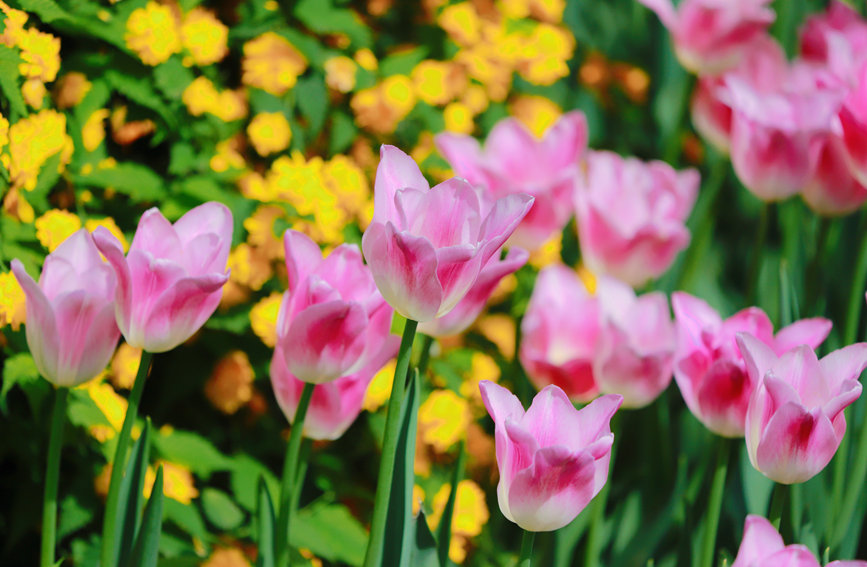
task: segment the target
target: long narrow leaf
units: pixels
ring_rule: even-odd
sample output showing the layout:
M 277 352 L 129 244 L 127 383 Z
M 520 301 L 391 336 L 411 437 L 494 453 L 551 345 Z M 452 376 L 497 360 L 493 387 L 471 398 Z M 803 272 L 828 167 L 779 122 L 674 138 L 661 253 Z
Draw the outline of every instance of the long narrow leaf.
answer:
M 463 443 L 461 443 L 458 449 L 458 459 L 454 468 L 450 493 L 437 530 L 437 555 L 441 566 L 447 565 L 449 548 L 450 547 L 452 518 L 454 513 L 456 495 L 459 483 L 463 477 L 465 457 L 465 452 Z
M 163 469 L 160 465 L 156 475 L 151 496 L 145 509 L 140 530 L 132 553 L 133 567 L 156 567 L 159 553 L 159 543 L 162 526 L 163 488 Z
M 115 533 L 120 535 L 115 540 L 114 556 L 117 560 L 117 565 L 128 565 L 131 559 L 130 555 L 139 529 L 143 504 L 143 488 L 150 447 L 150 434 L 151 426 L 150 419 L 147 419 L 144 429 L 133 447 L 132 457 L 128 462 L 119 491 L 118 505 L 122 507 L 122 512 L 117 515 Z
M 257 567 L 274 567 L 274 528 L 275 521 L 273 505 L 267 485 L 261 476 L 258 483 L 258 510 L 257 514 L 258 522 L 258 556 L 256 564 Z
M 411 538 L 412 544 L 410 551 L 409 564 L 413 567 L 445 567 L 445 563 L 441 564 L 437 556 L 437 544 L 430 530 L 423 511 L 420 510 L 419 514 L 413 521 Z

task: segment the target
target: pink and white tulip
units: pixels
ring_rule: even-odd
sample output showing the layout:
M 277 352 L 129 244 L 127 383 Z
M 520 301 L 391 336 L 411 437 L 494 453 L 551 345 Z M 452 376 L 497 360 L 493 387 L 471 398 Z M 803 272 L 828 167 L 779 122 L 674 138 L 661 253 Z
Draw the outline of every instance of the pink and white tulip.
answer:
M 520 345 L 519 358 L 530 379 L 538 389 L 553 384 L 565 391 L 569 398 L 577 402 L 586 402 L 598 396 L 598 389 L 593 373 L 593 362 L 600 330 L 598 301 L 589 293 L 576 273 L 564 265 L 551 264 L 540 271 L 521 326 L 522 339 Z
M 740 311 L 725 320 L 705 301 L 683 292 L 674 292 L 671 297 L 677 331 L 677 347 L 674 366 L 675 380 L 688 407 L 695 417 L 714 433 L 726 437 L 735 438 L 744 436 L 746 414 L 756 383 L 747 372 L 744 360 L 736 342 L 736 335 L 741 332 L 748 333 L 770 347 L 778 356 L 803 343 L 814 350 L 822 343 L 830 331 L 832 325 L 829 320 L 821 318 L 800 320 L 782 329 L 774 336 L 772 322 L 760 308 L 752 307 Z
M 111 268 L 103 262 L 89 232 L 85 229 L 80 229 L 68 238 L 53 252 L 46 257 L 38 285 L 17 258 L 12 261 L 11 270 L 24 291 L 26 299 L 26 339 L 36 366 L 42 376 L 57 386 L 73 387 L 98 375 L 106 367 L 116 347 L 120 334 L 114 315 L 114 299 L 116 278 Z
M 488 136 L 483 149 L 473 137 L 443 132 L 435 137 L 435 144 L 449 162 L 457 175 L 482 188 L 495 199 L 514 194 L 529 194 L 535 198 L 533 206 L 511 237 L 509 243 L 534 251 L 553 235 L 561 231 L 572 215 L 571 205 L 580 161 L 587 148 L 588 130 L 585 115 L 579 111 L 573 111 L 565 114 L 538 139 L 515 118 L 507 118 L 497 123 Z
M 530 209 L 534 198 L 520 193 L 498 199 L 488 211 L 473 187 L 463 179 L 453 178 L 431 188 L 412 158 L 393 146 L 384 145 L 381 149 L 381 160 L 376 174 L 373 219 L 362 237 L 362 248 L 377 286 L 387 302 L 402 315 L 415 321 L 424 322 L 444 315 L 454 308 L 473 286 L 482 268 L 500 249 Z
M 670 317 L 667 298 L 662 292 L 648 293 L 638 297 L 629 286 L 610 277 L 601 277 L 596 287 L 600 306 L 600 327 L 599 340 L 594 350 L 593 375 L 601 393 L 621 394 L 624 408 L 639 408 L 650 404 L 671 383 L 674 350 L 676 344 L 674 327 Z
M 812 173 L 809 181 L 801 192 L 802 197 L 811 209 L 822 215 L 845 215 L 857 210 L 867 199 L 867 188 L 854 177 L 848 163 L 846 153 L 841 140 L 832 133 L 816 141 L 811 151 Z
M 855 77 L 859 69 L 867 60 L 867 24 L 853 7 L 839 0 L 832 0 L 825 12 L 809 15 L 800 31 L 800 55 L 803 60 L 818 65 L 826 66 L 844 78 L 851 79 Z
M 107 230 L 100 227 L 93 233 L 96 245 L 108 261 L 117 276 L 116 315 L 118 325 L 129 346 L 156 353 L 171 350 L 191 337 L 205 323 L 219 304 L 223 286 L 229 278 L 226 267 L 233 231 L 231 211 L 221 203 L 209 202 L 192 209 L 173 225 L 154 207 L 143 214 L 126 258 L 119 241 Z
M 481 270 L 478 278 L 462 300 L 446 315 L 420 324 L 417 330 L 430 336 L 439 337 L 458 335 L 468 328 L 478 317 L 484 309 L 491 295 L 501 280 L 519 269 L 527 262 L 529 255 L 526 251 L 520 248 L 511 248 L 504 259 L 493 256 Z
M 689 245 L 690 235 L 685 223 L 696 199 L 700 180 L 698 172 L 692 169 L 679 172 L 664 162 L 654 161 L 646 163 L 634 158 L 624 158 L 614 153 L 597 151 L 589 154 L 585 173 L 579 179 L 576 202 L 578 236 L 583 260 L 593 272 L 608 274 L 635 287 L 661 275 L 669 268 L 678 253 Z
M 345 244 L 337 247 L 324 259 L 318 245 L 305 235 L 292 229 L 284 233 L 284 245 L 289 288 L 283 297 L 277 321 L 277 341 L 285 360 L 287 372 L 305 382 L 321 384 L 354 374 L 369 365 L 370 361 L 378 357 L 389 337 L 393 311 L 378 291 L 369 269 L 364 265 L 357 246 Z
M 742 333 L 737 336 L 738 345 L 743 355 L 750 378 L 757 386 L 751 398 L 745 421 L 747 451 L 752 465 L 770 479 L 785 484 L 805 482 L 817 474 L 830 462 L 846 431 L 846 422 L 843 410 L 860 396 L 862 387 L 857 378 L 867 365 L 867 343 L 858 343 L 833 352 L 819 361 L 810 346 L 801 345 L 778 357 L 771 348 L 757 338 Z
M 482 399 L 495 424 L 495 445 L 500 478 L 497 489 L 499 506 L 504 516 L 524 529 L 535 532 L 556 530 L 570 523 L 602 488 L 607 481 L 613 437 L 609 422 L 622 401 L 620 396 L 606 395 L 577 411 L 564 392 L 555 386 L 548 386 L 536 395 L 526 413 L 517 397 L 503 387 L 486 380 L 480 383 Z
M 763 35 L 776 16 L 769 6 L 772 0 L 682 0 L 675 10 L 671 0 L 638 0 L 655 12 L 671 35 L 676 54 L 682 65 L 691 72 L 702 75 L 716 75 L 734 67 L 748 53 L 751 42 Z
M 835 128 L 842 142 L 843 152 L 852 175 L 863 185 L 867 185 L 867 64 L 864 64 L 857 76 L 857 81 L 840 108 Z

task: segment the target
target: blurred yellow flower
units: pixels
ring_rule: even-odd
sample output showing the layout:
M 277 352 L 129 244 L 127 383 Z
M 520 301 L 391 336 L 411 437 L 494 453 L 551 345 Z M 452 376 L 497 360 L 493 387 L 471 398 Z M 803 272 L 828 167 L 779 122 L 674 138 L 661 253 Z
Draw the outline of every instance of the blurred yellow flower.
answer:
M 350 101 L 350 105 L 356 117 L 356 122 L 360 127 L 375 133 L 384 134 L 393 132 L 399 122 L 405 118 L 415 105 L 415 97 L 412 82 L 406 75 L 393 75 L 373 87 L 356 92 Z
M 172 54 L 180 52 L 182 46 L 179 27 L 178 16 L 170 6 L 160 4 L 154 1 L 150 1 L 142 8 L 138 8 L 131 13 L 126 24 L 125 41 L 130 50 L 136 53 L 144 64 L 155 66 L 168 60 Z
M 216 548 L 205 562 L 201 564 L 201 567 L 250 567 L 250 564 L 246 557 L 240 549 L 236 548 Z
M 229 253 L 228 265 L 230 272 L 230 279 L 253 290 L 259 290 L 272 275 L 272 270 L 269 260 L 257 247 L 253 247 L 246 243 L 241 243 Z
M 541 21 L 549 23 L 558 23 L 562 22 L 565 5 L 565 0 L 529 0 L 531 15 Z
M 80 72 L 73 71 L 64 74 L 55 85 L 55 103 L 59 109 L 67 109 L 78 105 L 90 90 L 92 85 L 85 75 Z
M 246 352 L 235 350 L 224 356 L 214 368 L 204 387 L 205 396 L 218 410 L 228 415 L 233 414 L 252 398 L 253 388 L 254 372 Z
M 471 2 L 462 2 L 457 4 L 453 4 L 447 7 L 442 11 L 437 19 L 439 26 L 446 31 L 450 38 L 460 45 L 472 45 L 478 43 L 481 38 L 481 24 L 479 16 L 474 6 Z
M 558 233 L 551 237 L 538 248 L 531 253 L 528 263 L 535 268 L 540 269 L 552 264 L 561 262 L 562 235 Z
M 4 19 L 5 28 L 0 35 L 0 43 L 9 47 L 14 47 L 25 33 L 24 25 L 29 17 L 25 12 L 11 8 L 5 3 L 0 0 L 0 9 L 6 16 Z
M 446 106 L 443 113 L 446 131 L 462 134 L 471 134 L 474 129 L 474 119 L 473 114 L 467 106 L 460 102 L 452 102 Z
M 367 390 L 363 404 L 363 408 L 369 412 L 374 412 L 382 406 L 390 397 L 396 365 L 396 359 L 391 359 L 375 375 Z
M 378 62 L 376 57 L 370 49 L 366 48 L 362 48 L 355 53 L 354 58 L 355 61 L 359 66 L 368 71 L 375 71 L 378 67 Z
M 453 62 L 430 60 L 425 60 L 416 65 L 411 74 L 415 96 L 419 99 L 431 105 L 444 105 L 458 96 L 467 87 L 467 78 L 463 68 Z
M 2 208 L 3 212 L 19 222 L 27 224 L 33 223 L 35 218 L 35 214 L 32 207 L 17 188 L 11 187 L 6 194 L 3 200 Z M 4 159 L 6 155 L 0 155 L 0 163 L 5 163 Z
M 471 419 L 471 415 L 467 401 L 449 389 L 434 390 L 419 407 L 418 420 L 418 426 L 420 435 L 423 442 L 431 446 L 439 453 L 448 451 L 455 443 L 464 438 Z
M 538 85 L 549 85 L 564 77 L 568 76 L 569 70 L 567 63 L 571 58 L 575 48 L 575 40 L 573 35 L 565 29 L 551 24 L 540 23 L 534 27 L 532 33 L 524 37 L 522 48 L 522 59 L 517 68 L 522 77 L 531 83 Z
M 460 100 L 474 115 L 479 114 L 488 108 L 489 104 L 489 100 L 485 89 L 481 85 L 475 84 L 470 84 L 462 94 Z
M 534 95 L 521 95 L 514 100 L 510 106 L 510 113 L 523 123 L 526 128 L 537 137 L 541 139 L 546 131 L 557 121 L 562 114 L 562 109 L 555 103 L 546 97 Z
M 35 189 L 41 167 L 55 154 L 60 153 L 58 171 L 62 172 L 71 159 L 73 148 L 72 140 L 66 133 L 66 116 L 54 110 L 44 110 L 20 120 L 9 128 L 9 160 L 8 167 L 13 187 L 23 187 L 28 190 Z
M 0 152 L 9 142 L 9 123 L 7 119 L 0 114 Z
M 282 239 L 274 233 L 275 220 L 286 218 L 286 213 L 282 207 L 275 205 L 261 205 L 253 213 L 243 221 L 243 225 L 248 234 L 247 241 L 252 245 L 263 251 L 268 259 L 283 258 L 283 250 Z
M 10 324 L 12 330 L 17 331 L 22 323 L 26 322 L 26 299 L 24 293 L 13 274 L 9 272 L 0 273 L 0 328 Z
M 88 219 L 85 223 L 85 228 L 92 233 L 99 227 L 104 227 L 116 237 L 123 248 L 124 252 L 127 252 L 129 246 L 125 236 L 112 217 L 108 217 L 101 219 Z
M 351 91 L 355 88 L 356 80 L 357 65 L 351 58 L 342 55 L 329 58 L 325 61 L 324 66 L 326 74 L 326 84 L 331 88 L 339 92 L 346 93 Z
M 273 32 L 267 32 L 246 43 L 243 48 L 242 73 L 242 82 L 246 85 L 264 90 L 276 96 L 280 96 L 284 94 L 296 84 L 298 76 L 302 74 L 307 66 L 307 59 L 289 41 Z
M 488 522 L 490 515 L 486 504 L 485 495 L 480 486 L 471 480 L 466 479 L 459 482 L 457 488 L 451 526 L 452 536 L 449 549 L 449 558 L 454 562 L 460 564 L 466 559 L 467 549 L 470 539 L 480 534 L 484 526 Z M 433 510 L 430 518 L 431 524 L 435 530 L 439 523 L 448 500 L 451 489 L 451 485 L 445 484 L 438 491 L 433 499 Z
M 82 128 L 82 141 L 85 149 L 91 152 L 98 148 L 105 139 L 105 132 L 104 121 L 110 114 L 109 110 L 103 108 L 95 111 L 89 116 Z
M 290 144 L 292 133 L 289 124 L 283 112 L 273 112 L 271 113 L 260 113 L 254 116 L 247 128 L 247 133 L 251 143 L 259 155 L 265 156 L 285 150 Z
M 349 215 L 355 217 L 363 230 L 368 225 L 371 219 L 369 215 L 372 195 L 367 177 L 362 169 L 350 157 L 343 155 L 336 155 L 324 164 L 322 174 L 325 185 L 337 198 L 337 205 Z
M 109 432 L 97 430 L 97 434 L 101 436 L 103 441 L 114 437 L 114 434 L 121 429 L 128 405 L 127 399 L 117 394 L 113 387 L 101 378 L 99 379 L 91 380 L 79 387 L 87 392 L 88 395 L 106 419 L 113 430 Z
M 229 169 L 242 170 L 245 166 L 245 161 L 243 156 L 239 151 L 239 142 L 237 137 L 232 137 L 217 143 L 216 148 L 216 154 L 209 160 L 209 165 L 212 170 L 218 173 L 222 173 L 231 170 Z
M 60 40 L 52 35 L 32 28 L 18 34 L 17 45 L 21 51 L 20 55 L 21 61 L 18 68 L 21 75 L 28 78 L 38 79 L 43 82 L 50 82 L 54 80 L 60 67 Z
M 492 357 L 481 352 L 474 352 L 471 361 L 471 367 L 460 387 L 460 394 L 466 398 L 480 404 L 482 400 L 479 388 L 479 383 L 484 380 L 498 382 L 500 375 L 500 367 Z
M 508 359 L 514 358 L 515 350 L 515 320 L 510 316 L 503 313 L 497 313 L 484 316 L 477 321 L 476 326 L 483 336 L 496 345 L 504 357 Z
M 282 294 L 278 292 L 275 292 L 262 299 L 251 308 L 250 315 L 251 327 L 253 331 L 262 341 L 267 346 L 273 348 L 276 344 L 277 334 L 276 325 L 282 298 Z
M 163 493 L 166 497 L 171 498 L 183 504 L 190 504 L 194 498 L 198 497 L 199 492 L 195 486 L 193 476 L 190 470 L 185 466 L 179 464 L 166 461 L 159 461 L 156 466 L 163 466 Z M 154 467 L 148 467 L 146 471 L 143 491 L 146 498 L 150 497 L 156 476 L 156 472 Z
M 27 104 L 31 107 L 37 110 L 42 107 L 47 90 L 44 83 L 38 79 L 28 79 L 23 83 L 21 90 L 22 96 Z
M 209 10 L 199 7 L 195 7 L 185 15 L 180 29 L 182 45 L 190 55 L 184 58 L 183 63 L 186 67 L 195 64 L 201 66 L 205 66 L 221 61 L 228 53 L 227 43 L 228 35 L 228 28 Z
M 230 90 L 219 91 L 210 80 L 204 77 L 198 77 L 187 86 L 182 94 L 182 100 L 191 115 L 199 116 L 205 113 L 213 114 L 225 122 L 229 122 L 243 118 L 247 113 L 247 105 L 243 94 Z
M 60 209 L 51 209 L 35 220 L 35 225 L 37 232 L 37 238 L 42 245 L 52 252 L 64 241 L 77 230 L 81 228 L 82 224 L 78 216 L 70 212 Z
M 130 390 L 133 386 L 140 364 L 142 349 L 134 347 L 123 341 L 116 351 L 111 361 L 109 368 L 109 378 L 112 384 L 117 388 Z

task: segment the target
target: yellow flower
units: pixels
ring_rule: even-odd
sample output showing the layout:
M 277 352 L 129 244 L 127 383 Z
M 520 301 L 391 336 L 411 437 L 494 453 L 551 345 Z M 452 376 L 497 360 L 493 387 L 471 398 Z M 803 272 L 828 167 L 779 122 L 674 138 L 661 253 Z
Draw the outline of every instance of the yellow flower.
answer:
M 267 32 L 248 42 L 243 46 L 242 75 L 242 82 L 246 85 L 258 88 L 277 96 L 283 95 L 296 84 L 298 76 L 302 74 L 307 66 L 307 60 L 289 41 L 273 32 Z
M 21 37 L 25 34 L 24 26 L 29 16 L 24 12 L 12 8 L 0 0 L 0 9 L 5 15 L 4 22 L 5 28 L 0 35 L 0 43 L 9 47 L 13 47 L 19 42 Z
M 251 121 L 247 128 L 247 133 L 254 148 L 259 155 L 265 156 L 285 150 L 289 145 L 292 133 L 288 122 L 283 112 L 274 112 L 272 113 L 258 113 Z
M 0 273 L 0 328 L 8 324 L 13 330 L 17 331 L 22 323 L 26 322 L 26 298 L 23 291 L 14 276 L 11 272 Z
M 555 103 L 546 97 L 531 95 L 520 95 L 510 106 L 511 114 L 518 118 L 537 138 L 542 138 L 546 130 L 552 126 L 559 118 L 562 114 L 562 109 Z
M 342 155 L 336 155 L 325 164 L 322 173 L 323 179 L 330 192 L 337 196 L 337 205 L 348 214 L 356 218 L 364 229 L 371 219 L 367 216 L 372 199 L 372 195 L 367 177 L 362 169 L 349 157 Z
M 241 243 L 229 254 L 228 265 L 230 272 L 230 280 L 258 291 L 270 277 L 272 272 L 269 260 L 259 249 L 253 247 L 246 243 Z
M 374 412 L 382 406 L 390 397 L 396 365 L 396 359 L 391 359 L 375 375 L 367 390 L 363 404 L 363 408 L 369 412 Z
M 515 322 L 513 318 L 506 314 L 499 313 L 486 315 L 477 321 L 476 326 L 481 333 L 489 340 L 496 345 L 505 358 L 510 359 L 515 355 Z
M 128 390 L 132 389 L 140 364 L 142 349 L 130 346 L 127 342 L 122 342 L 116 351 L 111 361 L 109 369 L 109 378 L 115 387 Z
M 218 173 L 222 173 L 231 169 L 240 170 L 244 168 L 245 162 L 243 155 L 238 150 L 238 140 L 234 137 L 217 143 L 216 149 L 217 153 L 209 160 L 209 165 L 212 170 Z
M 538 269 L 552 264 L 561 262 L 562 237 L 561 234 L 556 234 L 545 242 L 537 249 L 532 252 L 528 261 L 530 265 Z
M 362 48 L 355 53 L 354 58 L 355 61 L 359 66 L 368 71 L 375 71 L 378 67 L 378 62 L 376 57 L 370 49 L 366 48 Z
M 482 489 L 473 480 L 463 480 L 458 483 L 451 525 L 452 536 L 449 549 L 449 558 L 454 562 L 460 564 L 466 559 L 467 547 L 470 539 L 480 534 L 484 525 L 488 522 L 490 516 Z M 433 510 L 430 517 L 431 523 L 435 528 L 439 524 L 451 490 L 450 485 L 446 484 L 441 487 L 433 499 Z
M 565 0 L 530 0 L 530 10 L 532 15 L 538 20 L 549 23 L 558 23 L 562 21 L 563 15 L 565 8 Z
M 524 39 L 522 60 L 518 65 L 518 71 L 528 82 L 538 85 L 549 85 L 569 74 L 567 62 L 572 56 L 575 46 L 575 40 L 573 35 L 563 28 L 549 24 L 541 23 L 533 28 L 533 32 Z
M 250 313 L 251 326 L 253 331 L 262 341 L 267 346 L 273 348 L 276 344 L 277 334 L 276 327 L 282 296 L 279 292 L 273 292 L 272 294 L 264 298 L 251 308 Z
M 451 132 L 462 134 L 471 134 L 474 128 L 473 114 L 467 106 L 460 102 L 452 102 L 445 107 L 444 112 L 445 130 Z
M 241 119 L 247 116 L 248 109 L 247 106 L 246 94 L 241 90 L 225 90 L 218 93 L 216 108 L 209 109 L 210 112 L 225 122 L 230 122 Z
M 200 66 L 205 66 L 221 61 L 228 52 L 227 44 L 228 34 L 228 28 L 210 11 L 197 6 L 185 15 L 180 32 L 183 46 L 190 55 L 184 58 L 183 65 L 190 66 L 194 63 Z
M 105 227 L 111 234 L 117 238 L 125 252 L 127 251 L 129 246 L 125 236 L 112 217 L 108 217 L 100 219 L 88 219 L 85 223 L 85 228 L 92 233 L 99 227 Z
M 281 239 L 274 233 L 274 226 L 277 219 L 285 218 L 285 212 L 282 207 L 274 205 L 265 205 L 257 208 L 255 212 L 243 221 L 243 225 L 248 234 L 247 242 L 263 251 L 269 259 L 283 258 L 283 248 Z
M 477 84 L 471 84 L 467 88 L 461 96 L 460 100 L 474 115 L 479 114 L 488 108 L 489 102 L 485 88 Z
M 277 196 L 273 193 L 272 188 L 266 181 L 264 176 L 258 172 L 254 171 L 247 171 L 238 179 L 238 184 L 242 195 L 250 199 L 266 202 L 276 200 Z M 216 171 L 221 171 L 215 168 L 213 159 L 217 158 L 219 154 L 212 159 L 211 166 Z
M 182 46 L 180 37 L 178 19 L 171 7 L 150 0 L 143 8 L 138 8 L 131 13 L 126 24 L 125 41 L 130 50 L 136 53 L 145 64 L 154 66 L 164 62 L 169 59 L 171 55 L 180 51 Z
M 191 115 L 199 116 L 205 113 L 209 113 L 214 115 L 226 122 L 237 120 L 246 116 L 247 110 L 246 101 L 243 95 L 232 90 L 219 91 L 210 80 L 204 77 L 198 77 L 187 86 L 182 94 L 182 100 Z
M 584 284 L 587 290 L 591 294 L 595 294 L 597 283 L 597 279 L 594 273 L 581 263 L 576 270 L 577 274 Z
M 471 2 L 462 2 L 447 7 L 442 11 L 437 19 L 439 26 L 447 32 L 451 39 L 460 45 L 472 45 L 478 43 L 481 38 L 481 24 L 479 16 Z
M 500 368 L 494 359 L 488 355 L 480 352 L 475 352 L 472 357 L 471 362 L 471 369 L 460 386 L 460 394 L 465 397 L 475 402 L 481 403 L 481 396 L 479 388 L 479 383 L 484 380 L 498 382 L 500 375 Z
M 326 74 L 326 84 L 331 88 L 339 92 L 346 93 L 351 91 L 355 88 L 356 80 L 357 64 L 350 58 L 342 55 L 329 58 L 324 62 L 324 67 Z
M 111 438 L 121 429 L 128 405 L 127 400 L 118 394 L 111 385 L 107 383 L 102 379 L 97 379 L 89 381 L 80 387 L 86 391 L 91 399 L 103 415 L 113 430 L 109 432 L 101 431 L 97 430 L 97 434 L 103 437 L 103 441 Z
M 412 500 L 412 512 L 413 516 L 417 516 L 425 498 L 425 492 L 423 488 L 416 484 L 415 483 L 413 487 Z
M 411 80 L 403 75 L 394 75 L 387 78 L 381 83 L 372 87 L 356 92 L 349 103 L 355 113 L 357 125 L 374 133 L 385 134 L 393 132 L 399 122 L 405 118 L 415 105 L 415 96 Z
M 466 88 L 467 78 L 462 68 L 452 62 L 429 60 L 423 60 L 412 70 L 411 77 L 416 97 L 431 105 L 443 105 L 452 100 Z
M 89 116 L 82 128 L 82 141 L 86 150 L 92 152 L 101 145 L 105 138 L 105 133 L 104 120 L 108 117 L 110 113 L 108 109 L 98 109 Z
M 38 110 L 42 107 L 47 90 L 44 83 L 38 79 L 27 79 L 21 87 L 22 96 L 27 104 L 31 107 Z
M 25 200 L 23 196 L 17 188 L 13 187 L 6 194 L 3 200 L 3 211 L 12 218 L 20 222 L 27 224 L 33 223 L 35 218 L 35 214 L 31 205 Z M 0 161 L 7 156 L 0 155 Z
M 29 191 L 35 188 L 40 170 L 46 161 L 55 154 L 60 153 L 58 171 L 62 172 L 71 159 L 73 148 L 72 140 L 66 133 L 66 116 L 54 110 L 44 110 L 18 121 L 9 128 L 9 171 L 13 187 L 23 187 Z
M 61 209 L 51 209 L 43 215 L 35 220 L 35 226 L 37 230 L 37 238 L 43 246 L 52 252 L 65 240 L 82 226 L 81 221 L 77 215 Z
M 418 425 L 421 438 L 424 443 L 432 446 L 436 451 L 441 453 L 449 450 L 455 443 L 464 438 L 471 419 L 471 415 L 467 401 L 450 390 L 434 390 L 419 408 Z
M 0 152 L 9 142 L 9 123 L 7 119 L 0 114 Z
M 19 65 L 19 71 L 23 77 L 38 79 L 43 82 L 50 82 L 54 80 L 60 67 L 60 40 L 53 35 L 31 28 L 20 34 L 16 43 L 20 50 L 21 63 Z
M 240 549 L 236 548 L 216 548 L 211 554 L 208 560 L 201 564 L 201 567 L 250 567 L 250 563 Z
M 59 109 L 66 109 L 71 108 L 79 104 L 90 90 L 92 85 L 91 83 L 83 73 L 73 71 L 63 75 L 56 84 L 55 93 L 55 101 Z
M 209 401 L 219 410 L 228 415 L 233 414 L 252 398 L 254 373 L 247 354 L 238 349 L 227 354 L 217 363 L 204 387 L 204 392 Z
M 162 465 L 163 469 L 163 493 L 166 497 L 171 498 L 183 504 L 190 504 L 194 498 L 198 497 L 199 492 L 195 486 L 193 477 L 189 468 L 179 464 L 166 461 L 158 461 L 157 466 Z M 150 497 L 156 476 L 155 469 L 149 466 L 146 471 L 143 493 L 146 498 Z

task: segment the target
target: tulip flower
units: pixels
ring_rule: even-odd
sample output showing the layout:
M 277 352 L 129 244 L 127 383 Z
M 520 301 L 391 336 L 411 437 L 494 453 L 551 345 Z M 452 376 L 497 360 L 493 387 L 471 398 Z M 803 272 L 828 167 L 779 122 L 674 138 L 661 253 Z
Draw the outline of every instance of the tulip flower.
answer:
M 736 557 L 731 567 L 757 567 L 776 566 L 799 567 L 820 567 L 820 563 L 806 546 L 797 544 L 785 545 L 781 535 L 767 519 L 756 515 L 749 515 L 746 519 L 743 537 Z M 867 561 L 833 561 L 826 567 L 867 567 Z
M 492 294 L 502 278 L 513 273 L 526 263 L 529 255 L 526 251 L 520 248 L 512 248 L 502 260 L 493 256 L 481 270 L 477 280 L 464 297 L 449 313 L 443 316 L 419 325 L 419 331 L 431 336 L 440 337 L 458 335 L 468 328 L 477 318 L 483 310 Z
M 532 208 L 512 235 L 509 243 L 533 251 L 537 249 L 553 235 L 561 231 L 572 215 L 572 202 L 579 163 L 587 147 L 588 131 L 585 115 L 578 110 L 564 114 L 539 140 L 515 118 L 507 118 L 497 123 L 488 136 L 483 149 L 473 137 L 443 132 L 435 137 L 435 144 L 449 162 L 457 175 L 482 188 L 494 198 L 520 193 L 532 195 L 535 201 Z
M 526 195 L 510 195 L 499 199 L 486 211 L 477 193 L 469 183 L 459 178 L 453 178 L 431 188 L 412 159 L 394 146 L 383 145 L 375 181 L 374 216 L 362 239 L 362 248 L 378 288 L 388 303 L 402 315 L 415 321 L 423 322 L 445 315 L 460 302 L 476 281 L 482 268 L 500 249 L 530 209 L 534 199 Z
M 499 506 L 505 517 L 529 532 L 556 530 L 570 523 L 602 488 L 607 480 L 612 446 L 614 438 L 609 422 L 623 400 L 617 395 L 602 396 L 580 410 L 576 409 L 563 391 L 552 384 L 539 392 L 526 412 L 517 397 L 506 389 L 486 380 L 480 382 L 482 399 L 495 424 L 495 446 L 500 478 L 497 489 Z
M 745 331 L 770 347 L 778 356 L 803 343 L 814 350 L 824 341 L 831 329 L 832 323 L 825 318 L 804 319 L 781 329 L 775 337 L 771 321 L 761 309 L 752 307 L 740 311 L 725 320 L 703 300 L 683 292 L 674 292 L 671 297 L 677 331 L 677 348 L 675 356 L 674 373 L 675 380 L 688 407 L 695 417 L 717 435 L 734 438 L 744 436 L 744 424 L 749 401 L 756 385 L 747 372 L 743 357 L 736 343 L 736 334 Z
M 303 426 L 304 436 L 316 440 L 335 440 L 342 436 L 360 414 L 367 389 L 375 375 L 387 361 L 396 355 L 400 339 L 395 335 L 380 336 L 381 345 L 378 352 L 368 360 L 366 366 L 352 374 L 340 377 L 330 382 L 318 384 L 314 388 Z M 272 383 L 277 401 L 290 423 L 294 423 L 305 382 L 296 378 L 289 372 L 282 346 L 277 344 L 271 363 L 270 370 Z
M 185 341 L 203 325 L 219 304 L 223 286 L 228 279 L 226 267 L 233 231 L 231 211 L 221 203 L 209 202 L 194 208 L 172 225 L 155 207 L 143 213 L 126 258 L 119 241 L 106 229 L 98 228 L 94 234 L 95 243 L 114 270 L 118 280 L 116 296 L 116 315 L 118 324 L 128 344 L 152 353 L 169 351 Z
M 867 23 L 861 17 L 855 8 L 839 0 L 832 0 L 825 11 L 808 16 L 800 30 L 800 55 L 803 60 L 813 64 L 828 67 L 845 78 L 854 78 L 867 58 Z
M 769 6 L 772 0 L 747 0 L 732 2 L 713 0 L 684 0 L 675 8 L 671 0 L 638 0 L 655 12 L 671 35 L 677 57 L 683 66 L 693 73 L 704 75 L 717 75 L 733 67 L 749 52 L 750 44 L 763 34 L 776 17 Z
M 801 345 L 779 357 L 762 341 L 748 334 L 738 333 L 737 342 L 745 361 L 750 379 L 758 385 L 750 400 L 745 421 L 747 451 L 751 462 L 756 469 L 774 481 L 784 484 L 805 482 L 820 472 L 833 457 L 846 431 L 846 422 L 843 410 L 860 396 L 862 385 L 856 380 L 867 365 L 867 343 L 857 343 L 835 351 L 819 360 L 809 346 Z
M 675 340 L 675 331 L 669 313 L 667 298 L 662 292 L 655 292 L 636 297 L 635 292 L 626 285 L 610 277 L 603 277 L 598 280 L 597 291 L 600 307 L 600 325 L 599 340 L 594 350 L 593 373 L 597 386 L 602 393 L 623 395 L 623 405 L 627 408 L 638 408 L 646 406 L 658 397 L 671 381 Z
M 867 185 L 867 64 L 864 64 L 857 76 L 855 86 L 848 94 L 839 111 L 835 128 L 841 137 L 844 154 L 851 172 L 861 184 Z
M 277 341 L 284 358 L 288 372 L 302 381 L 314 384 L 322 384 L 360 371 L 379 355 L 389 335 L 393 312 L 378 291 L 369 269 L 363 264 L 360 252 L 355 245 L 340 245 L 324 259 L 318 245 L 305 235 L 292 229 L 284 233 L 284 243 L 289 289 L 284 295 L 277 321 Z
M 867 199 L 867 188 L 854 177 L 848 163 L 842 142 L 837 136 L 829 135 L 817 140 L 811 150 L 812 175 L 800 194 L 811 209 L 822 215 L 845 215 L 858 209 Z
M 598 301 L 586 289 L 582 281 L 575 272 L 563 265 L 551 264 L 540 271 L 521 326 L 522 338 L 520 345 L 519 358 L 530 379 L 539 389 L 552 384 L 564 390 L 571 400 L 582 402 L 592 400 L 599 392 L 593 373 L 593 358 L 596 351 L 600 329 Z
M 611 152 L 591 152 L 588 157 L 586 171 L 579 179 L 576 201 L 578 235 L 583 260 L 593 272 L 609 274 L 635 287 L 640 286 L 666 271 L 678 253 L 688 245 L 690 236 L 685 224 L 696 198 L 700 179 L 698 173 L 691 169 L 679 172 L 663 162 L 655 161 L 645 163 L 633 158 L 623 158 Z
M 117 344 L 120 334 L 115 318 L 114 296 L 117 283 L 113 270 L 103 262 L 88 230 L 81 229 L 68 238 L 46 258 L 38 284 L 27 274 L 19 259 L 12 260 L 12 270 L 26 296 L 26 338 L 36 366 L 42 376 L 57 386 L 76 386 L 98 375 L 108 364 Z

